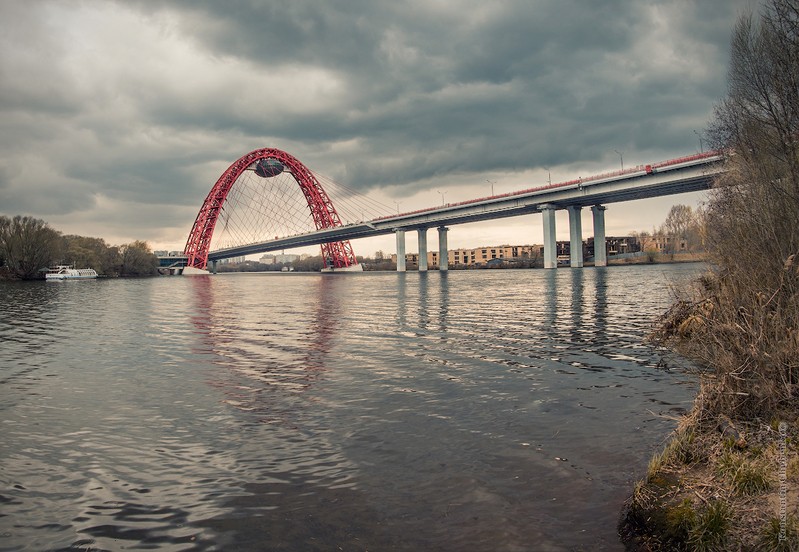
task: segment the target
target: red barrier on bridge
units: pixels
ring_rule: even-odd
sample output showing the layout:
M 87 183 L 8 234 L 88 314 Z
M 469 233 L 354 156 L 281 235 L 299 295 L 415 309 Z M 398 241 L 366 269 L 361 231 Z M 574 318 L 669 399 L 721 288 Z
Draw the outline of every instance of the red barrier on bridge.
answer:
M 719 156 L 723 152 L 714 150 L 652 164 L 640 165 L 626 169 L 598 174 L 583 178 L 582 177 L 563 182 L 557 183 L 496 195 L 446 204 L 447 208 L 474 204 L 494 199 L 517 196 L 544 190 L 592 182 L 603 179 L 634 174 L 640 172 L 651 174 L 662 168 Z M 374 220 L 382 220 L 395 218 L 427 212 L 440 210 L 440 207 L 431 207 L 388 216 L 380 217 Z

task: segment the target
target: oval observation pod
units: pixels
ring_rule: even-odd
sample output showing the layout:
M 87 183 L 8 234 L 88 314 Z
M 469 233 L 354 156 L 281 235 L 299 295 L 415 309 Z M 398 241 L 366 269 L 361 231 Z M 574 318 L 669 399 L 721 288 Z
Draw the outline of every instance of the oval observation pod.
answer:
M 284 169 L 284 165 L 280 161 L 270 158 L 259 160 L 255 168 L 255 173 L 262 178 L 267 178 L 276 176 L 282 173 Z

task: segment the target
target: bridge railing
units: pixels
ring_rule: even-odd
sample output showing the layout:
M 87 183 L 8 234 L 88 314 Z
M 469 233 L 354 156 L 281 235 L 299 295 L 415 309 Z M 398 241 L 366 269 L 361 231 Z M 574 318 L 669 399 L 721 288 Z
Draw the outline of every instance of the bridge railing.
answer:
M 682 157 L 670 160 L 652 164 L 652 168 L 662 168 L 675 165 L 689 162 L 718 156 L 722 154 L 722 152 L 718 150 L 711 150 L 711 151 Z
M 647 166 L 651 169 L 663 168 L 699 160 L 711 158 L 720 155 L 721 151 L 710 151 L 646 165 L 642 164 L 626 169 L 602 173 L 584 178 L 580 177 L 567 181 L 516 191 L 453 203 L 447 203 L 444 207 L 457 207 L 475 204 L 485 201 L 523 195 L 545 190 L 581 184 L 614 177 L 631 175 L 641 172 L 648 172 Z M 394 215 L 390 215 L 376 218 L 375 221 L 399 218 L 440 210 L 440 207 L 429 207 Z

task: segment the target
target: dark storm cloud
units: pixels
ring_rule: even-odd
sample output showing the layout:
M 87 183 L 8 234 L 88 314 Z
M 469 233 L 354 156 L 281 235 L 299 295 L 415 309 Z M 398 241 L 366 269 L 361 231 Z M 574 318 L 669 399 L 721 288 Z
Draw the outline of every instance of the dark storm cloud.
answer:
M 578 1 L 560 0 L 485 2 L 328 2 L 304 0 L 286 2 L 156 0 L 110 3 L 88 1 L 74 4 L 41 1 L 0 4 L 0 213 L 79 214 L 86 218 L 107 199 L 122 210 L 126 204 L 196 207 L 220 173 L 242 153 L 263 146 L 286 148 L 313 168 L 349 186 L 367 190 L 383 187 L 404 194 L 431 186 L 431 182 L 494 173 L 514 173 L 543 167 L 612 162 L 618 148 L 631 163 L 655 160 L 696 150 L 696 131 L 705 127 L 714 103 L 724 93 L 729 34 L 738 13 L 755 4 L 747 0 Z M 141 235 L 120 215 L 121 234 Z
M 249 120 L 217 114 L 224 125 L 249 133 L 282 136 L 308 145 L 357 137 L 364 142 L 363 155 L 348 162 L 351 184 L 361 187 L 408 183 L 456 171 L 519 169 L 531 166 L 600 158 L 611 147 L 680 151 L 693 141 L 692 129 L 667 120 L 677 112 L 701 129 L 714 100 L 724 91 L 725 45 L 735 10 L 735 3 L 652 3 L 611 2 L 595 3 L 554 1 L 548 2 L 428 4 L 348 4 L 346 10 L 323 2 L 293 2 L 285 8 L 256 8 L 250 3 L 186 3 L 182 27 L 210 52 L 250 60 L 262 70 L 279 72 L 283 66 L 302 64 L 326 68 L 347 83 L 348 100 L 331 113 L 308 115 L 271 112 L 268 121 L 256 116 Z M 640 43 L 640 37 L 653 33 L 662 24 L 661 43 Z M 656 65 L 659 54 L 672 58 L 667 71 Z M 207 113 L 197 114 L 195 125 L 208 124 Z M 662 133 L 658 139 L 652 128 Z

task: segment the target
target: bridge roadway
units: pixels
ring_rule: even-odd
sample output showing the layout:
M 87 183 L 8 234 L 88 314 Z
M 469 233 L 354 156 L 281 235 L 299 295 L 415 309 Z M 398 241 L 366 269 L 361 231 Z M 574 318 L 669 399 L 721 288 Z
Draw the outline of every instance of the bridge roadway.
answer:
M 405 271 L 405 231 L 417 231 L 419 239 L 419 270 L 427 270 L 427 229 L 437 226 L 439 233 L 439 269 L 447 270 L 447 225 L 451 225 L 516 216 L 541 212 L 544 218 L 544 268 L 556 268 L 555 210 L 567 209 L 569 213 L 571 245 L 571 267 L 582 267 L 582 236 L 580 210 L 584 207 L 592 207 L 595 243 L 604 242 L 604 204 L 699 191 L 710 187 L 714 176 L 723 171 L 719 152 L 710 152 L 649 165 L 641 165 L 628 169 L 536 188 L 436 207 L 258 243 L 213 251 L 209 253 L 208 261 L 214 263 L 222 259 L 266 252 L 395 233 L 397 237 L 398 271 Z M 600 267 L 606 264 L 604 248 L 600 248 L 595 256 L 595 264 Z

